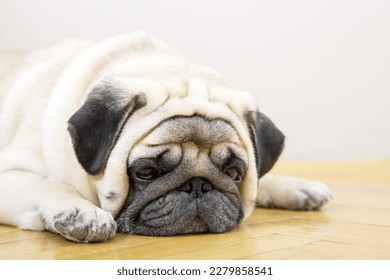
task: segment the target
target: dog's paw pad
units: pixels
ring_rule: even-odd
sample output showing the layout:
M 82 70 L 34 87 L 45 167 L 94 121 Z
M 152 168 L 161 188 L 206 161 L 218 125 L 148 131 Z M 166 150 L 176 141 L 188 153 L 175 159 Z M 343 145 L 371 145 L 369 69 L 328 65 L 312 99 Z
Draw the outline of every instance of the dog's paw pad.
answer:
M 116 230 L 116 224 L 111 215 L 108 213 L 100 209 L 83 209 L 79 210 L 75 208 L 71 208 L 57 214 L 54 218 L 54 227 L 57 232 L 68 240 L 85 243 L 100 242 L 108 240 L 114 237 Z

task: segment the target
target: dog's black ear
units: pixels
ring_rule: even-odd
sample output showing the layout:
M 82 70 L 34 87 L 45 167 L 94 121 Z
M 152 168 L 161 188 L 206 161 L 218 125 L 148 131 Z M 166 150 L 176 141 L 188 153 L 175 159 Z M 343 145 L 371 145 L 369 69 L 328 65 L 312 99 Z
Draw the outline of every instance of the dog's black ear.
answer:
M 79 162 L 86 171 L 92 175 L 96 175 L 102 171 L 108 159 L 109 155 L 117 140 L 122 127 L 128 118 L 138 109 L 145 105 L 146 101 L 144 95 L 136 95 L 130 96 L 125 90 L 115 87 L 108 83 L 104 82 L 96 86 L 89 94 L 86 101 L 82 106 L 68 121 L 68 130 L 71 136 L 75 152 Z
M 271 169 L 277 160 L 281 153 L 283 149 L 284 145 L 284 136 L 282 132 L 278 129 L 270 119 L 263 114 L 258 111 L 251 111 L 246 114 L 246 118 L 248 125 L 250 133 L 251 139 L 253 143 L 257 169 L 258 178 L 262 177 L 266 173 Z

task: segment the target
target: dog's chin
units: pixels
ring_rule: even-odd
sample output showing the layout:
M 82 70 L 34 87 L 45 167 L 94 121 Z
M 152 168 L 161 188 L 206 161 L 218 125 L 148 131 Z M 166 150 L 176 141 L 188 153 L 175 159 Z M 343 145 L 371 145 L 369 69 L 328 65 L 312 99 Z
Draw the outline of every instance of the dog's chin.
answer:
M 143 235 L 164 236 L 187 234 L 203 233 L 207 232 L 214 233 L 220 233 L 229 231 L 237 227 L 240 223 L 243 217 L 243 213 L 239 197 L 235 195 L 229 197 L 221 192 L 216 190 L 205 193 L 201 198 L 195 198 L 190 194 L 180 191 L 174 190 L 149 203 L 136 215 L 130 206 L 122 211 L 117 220 L 118 226 L 118 232 Z

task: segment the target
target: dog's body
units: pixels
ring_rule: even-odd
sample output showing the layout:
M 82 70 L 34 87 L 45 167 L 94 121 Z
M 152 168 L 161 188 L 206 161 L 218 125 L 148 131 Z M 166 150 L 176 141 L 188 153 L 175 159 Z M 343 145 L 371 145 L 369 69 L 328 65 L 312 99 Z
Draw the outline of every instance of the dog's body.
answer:
M 0 223 L 13 225 L 26 229 L 53 231 L 72 241 L 93 242 L 111 239 L 116 231 L 150 235 L 169 235 L 204 232 L 225 232 L 238 226 L 251 212 L 255 205 L 293 209 L 317 209 L 332 197 L 330 191 L 322 184 L 303 180 L 266 175 L 277 159 L 283 148 L 284 136 L 267 117 L 257 111 L 256 104 L 252 96 L 234 88 L 219 75 L 206 67 L 188 62 L 174 50 L 159 41 L 142 34 L 118 37 L 96 45 L 83 42 L 72 42 L 56 47 L 25 54 L 0 54 Z

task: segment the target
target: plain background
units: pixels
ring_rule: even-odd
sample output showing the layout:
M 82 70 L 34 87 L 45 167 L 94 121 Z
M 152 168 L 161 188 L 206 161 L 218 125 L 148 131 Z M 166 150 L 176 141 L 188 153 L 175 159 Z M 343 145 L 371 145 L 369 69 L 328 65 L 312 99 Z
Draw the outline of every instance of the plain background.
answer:
M 144 31 L 174 46 L 193 61 L 208 65 L 227 77 L 233 84 L 257 96 L 260 110 L 270 117 L 288 137 L 283 158 L 288 159 L 373 159 L 390 158 L 390 0 L 329 0 L 325 1 L 303 0 L 198 0 L 194 1 L 176 0 L 111 0 L 30 0 L 0 0 L 0 49 L 11 49 L 26 50 L 56 43 L 69 38 L 79 38 L 91 40 L 101 40 L 110 36 L 137 31 Z

